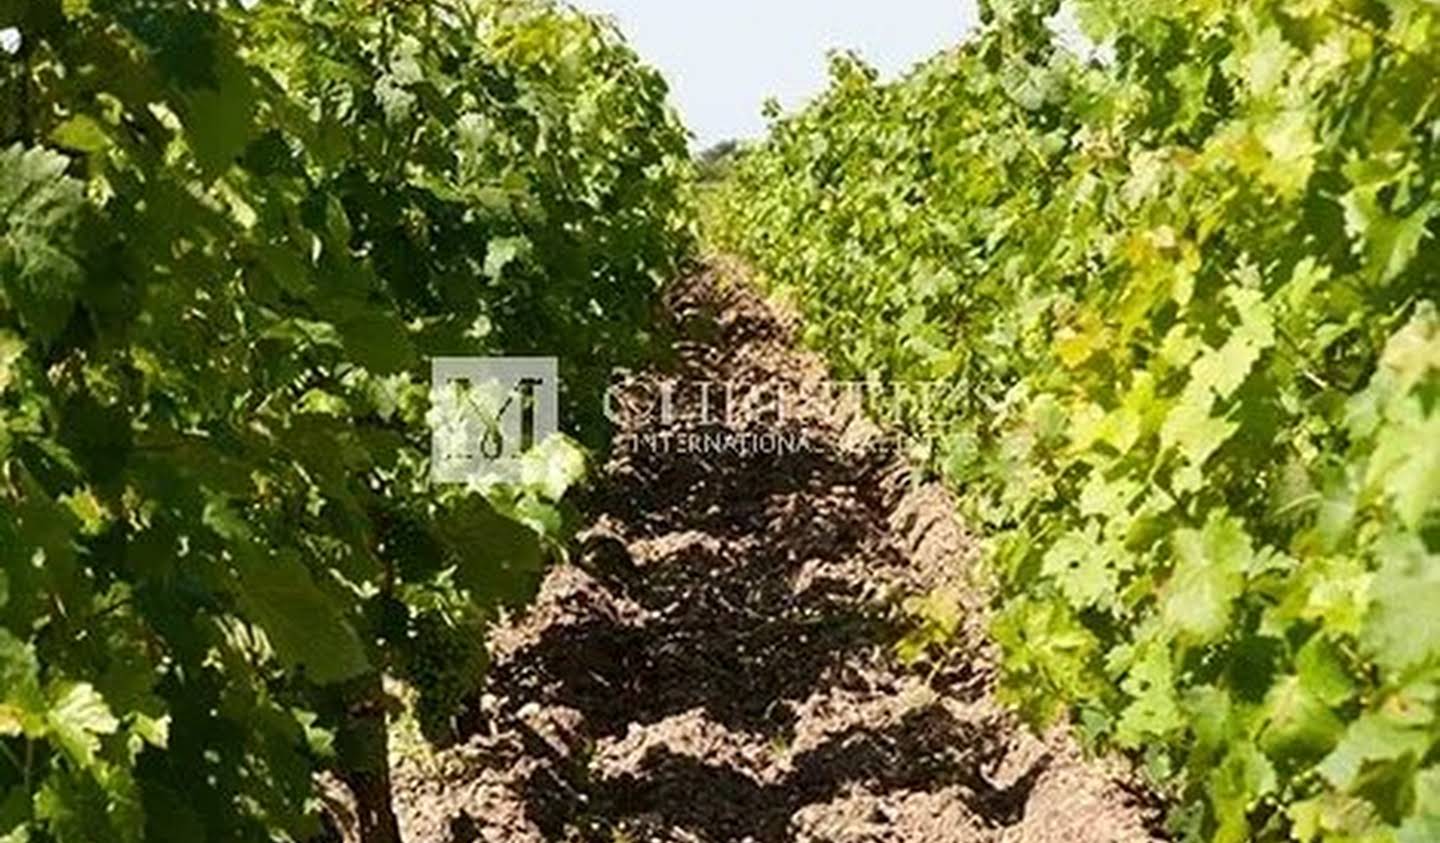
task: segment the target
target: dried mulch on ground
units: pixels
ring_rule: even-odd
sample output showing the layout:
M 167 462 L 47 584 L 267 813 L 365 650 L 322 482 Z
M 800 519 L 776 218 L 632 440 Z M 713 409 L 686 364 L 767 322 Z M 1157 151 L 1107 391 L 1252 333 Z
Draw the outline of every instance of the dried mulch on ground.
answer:
M 496 629 L 490 643 L 495 661 L 476 717 L 475 734 L 429 763 L 402 765 L 395 777 L 397 807 L 407 843 L 566 841 L 827 841 L 955 841 L 959 843 L 1113 843 L 1156 840 L 1156 810 L 1116 767 L 1085 760 L 1060 732 L 1037 738 L 991 700 L 993 658 L 980 632 L 983 604 L 965 584 L 974 546 L 953 518 L 954 504 L 940 488 L 917 483 L 886 442 L 854 409 L 814 409 L 788 421 L 786 429 L 809 444 L 799 453 L 683 453 L 621 444 L 584 505 L 592 516 L 576 563 L 552 570 L 533 609 Z M 696 379 L 807 386 L 824 380 L 823 363 L 795 347 L 793 322 L 761 299 L 732 270 L 704 270 L 674 286 L 666 308 L 682 341 L 674 363 L 639 380 Z M 966 646 L 940 670 L 907 670 L 894 657 L 894 643 L 904 630 L 900 598 L 941 586 L 962 589 L 970 608 Z M 725 433 L 726 424 L 690 422 L 692 431 Z

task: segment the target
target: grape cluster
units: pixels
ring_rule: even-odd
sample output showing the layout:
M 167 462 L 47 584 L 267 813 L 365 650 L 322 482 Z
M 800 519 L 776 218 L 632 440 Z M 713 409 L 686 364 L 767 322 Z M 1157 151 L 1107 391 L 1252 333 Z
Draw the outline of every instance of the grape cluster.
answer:
M 426 611 L 411 618 L 409 638 L 401 646 L 403 677 L 417 692 L 416 716 L 424 737 L 438 745 L 447 744 L 455 738 L 455 718 L 460 712 L 466 699 L 475 692 L 484 674 L 488 659 L 481 624 L 471 620 L 454 621 L 439 611 Z
M 411 510 L 396 505 L 386 506 L 378 519 L 379 533 L 379 549 L 383 558 L 394 565 L 402 580 L 411 582 L 425 579 L 433 575 L 441 568 L 445 553 L 421 517 Z

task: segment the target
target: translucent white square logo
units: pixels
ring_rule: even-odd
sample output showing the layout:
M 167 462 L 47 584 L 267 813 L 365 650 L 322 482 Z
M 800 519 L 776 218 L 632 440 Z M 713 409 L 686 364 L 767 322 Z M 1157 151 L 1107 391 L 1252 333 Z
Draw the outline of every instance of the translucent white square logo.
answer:
M 435 358 L 432 364 L 432 407 L 429 418 L 432 434 L 432 480 L 437 483 L 458 484 L 488 481 L 514 482 L 520 478 L 522 471 L 521 455 L 558 432 L 558 359 L 552 358 L 493 357 L 489 358 L 468 357 L 464 358 Z

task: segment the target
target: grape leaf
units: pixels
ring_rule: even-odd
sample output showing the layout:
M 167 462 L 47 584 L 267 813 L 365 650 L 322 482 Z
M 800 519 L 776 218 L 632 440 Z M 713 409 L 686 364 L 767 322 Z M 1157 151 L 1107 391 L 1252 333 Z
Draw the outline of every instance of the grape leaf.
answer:
M 1209 777 L 1209 794 L 1219 823 L 1213 838 L 1216 843 L 1244 843 L 1252 839 L 1248 818 L 1250 812 L 1260 799 L 1274 792 L 1278 785 L 1278 777 L 1274 767 L 1268 758 L 1252 744 L 1237 741 Z
M 1407 756 L 1422 757 L 1429 748 L 1430 740 L 1424 729 L 1397 722 L 1385 713 L 1367 712 L 1350 724 L 1337 747 L 1318 766 L 1319 773 L 1332 785 L 1343 790 L 1353 787 L 1366 763 L 1398 760 Z
M 1211 415 L 1214 400 L 1198 390 L 1187 390 L 1167 416 L 1160 434 L 1162 448 L 1177 448 L 1191 466 L 1198 468 L 1204 465 L 1210 458 L 1239 428 L 1238 424 Z
M 253 124 L 258 108 L 254 82 L 246 65 L 228 52 L 231 47 L 226 44 L 217 47 L 212 68 L 212 82 L 185 90 L 182 97 L 182 111 L 187 139 L 200 166 L 209 175 L 219 175 L 229 168 L 242 154 L 253 138 Z
M 1116 729 L 1116 738 L 1122 746 L 1135 747 L 1143 745 L 1147 738 L 1165 737 L 1185 723 L 1175 692 L 1175 676 L 1173 663 L 1167 647 L 1153 643 L 1145 647 L 1145 653 L 1127 674 L 1121 688 L 1134 698 L 1122 713 Z
M 7 630 L 0 628 L 0 736 L 39 735 L 44 727 L 38 719 L 45 706 L 39 683 L 39 666 L 33 647 L 21 641 Z
M 55 128 L 51 134 L 52 141 L 59 147 L 81 153 L 95 153 L 104 151 L 110 144 L 109 138 L 99 123 L 93 118 L 87 115 L 81 114 L 71 118 Z
M 1419 530 L 1429 515 L 1440 508 L 1440 448 L 1434 445 L 1440 441 L 1440 411 L 1420 419 L 1418 408 L 1404 422 L 1383 426 L 1378 445 L 1371 458 L 1368 475 L 1371 483 L 1382 488 L 1405 525 L 1414 530 Z
M 1250 566 L 1254 553 L 1249 537 L 1240 522 L 1232 518 L 1214 514 L 1202 530 L 1185 529 L 1174 534 L 1171 544 L 1177 559 L 1177 565 L 1164 591 L 1161 610 L 1167 626 L 1196 643 L 1209 643 L 1223 636 L 1228 630 L 1233 604 L 1244 588 L 1244 573 Z
M 99 747 L 99 736 L 113 734 L 119 727 L 119 721 L 115 718 L 101 695 L 88 683 L 67 682 L 50 689 L 50 706 L 45 717 L 51 733 L 59 744 L 80 767 L 89 767 L 94 763 L 95 753 Z
M 545 499 L 552 502 L 560 502 L 569 490 L 584 477 L 586 469 L 584 453 L 569 440 L 557 434 L 547 439 L 521 456 L 521 484 L 536 491 Z
M 528 600 L 538 586 L 544 558 L 538 535 L 529 528 L 500 514 L 480 496 L 471 494 L 436 521 L 437 529 L 451 550 L 458 567 L 456 578 L 461 585 L 473 591 L 477 599 L 512 606 Z
M 491 241 L 487 248 L 483 271 L 486 276 L 494 280 L 500 280 L 505 268 L 528 253 L 530 248 L 530 242 L 525 237 L 502 237 Z
M 22 325 L 43 342 L 53 340 L 69 319 L 71 308 L 84 279 L 75 237 L 84 203 L 83 184 L 65 174 L 71 160 L 44 148 L 26 148 L 18 144 L 0 151 L 0 293 L 17 312 Z
M 1397 843 L 1432 843 L 1436 840 L 1440 840 L 1440 814 L 1429 814 L 1409 818 L 1398 831 L 1396 839 Z
M 1262 738 L 1262 746 L 1269 755 L 1279 758 L 1289 758 L 1324 755 L 1332 749 L 1345 729 L 1345 724 L 1304 680 L 1301 676 L 1284 677 L 1272 687 L 1265 701 L 1266 730 Z
M 1296 657 L 1296 663 L 1299 676 L 1307 691 L 1328 706 L 1335 707 L 1349 701 L 1355 695 L 1357 683 L 1346 671 L 1337 648 L 1327 640 L 1323 634 L 1316 634 L 1301 648 Z
M 1043 560 L 1042 573 L 1055 580 L 1071 605 L 1077 609 L 1082 609 L 1107 601 L 1117 588 L 1119 579 L 1118 573 L 1111 561 L 1115 549 L 1099 545 L 1099 526 L 1093 523 L 1083 531 L 1071 531 L 1060 538 L 1046 553 Z
M 265 632 L 277 654 L 288 667 L 304 666 L 307 679 L 322 685 L 338 683 L 357 677 L 371 668 L 357 633 L 336 602 L 317 587 L 304 565 L 294 556 L 284 555 L 268 560 L 250 557 L 241 566 L 241 589 L 238 595 L 248 614 Z
M 376 374 L 392 374 L 413 369 L 418 360 L 409 334 L 404 324 L 389 313 L 370 313 L 344 321 L 337 326 L 347 351 L 353 360 Z
M 43 821 L 57 843 L 141 843 L 142 818 L 132 778 L 120 770 L 108 770 L 102 775 L 85 775 L 60 767 L 50 774 L 40 786 L 34 798 L 35 817 Z
M 1395 537 L 1380 546 L 1380 553 L 1384 563 L 1372 582 L 1370 610 L 1365 620 L 1362 637 L 1377 663 L 1397 672 L 1440 659 L 1440 617 L 1433 609 L 1440 604 L 1440 557 L 1429 553 L 1418 539 Z

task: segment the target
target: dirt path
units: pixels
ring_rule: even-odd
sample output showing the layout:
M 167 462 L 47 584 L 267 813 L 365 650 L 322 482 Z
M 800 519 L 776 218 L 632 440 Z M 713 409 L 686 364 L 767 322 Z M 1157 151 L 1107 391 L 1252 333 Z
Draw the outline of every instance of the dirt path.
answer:
M 587 506 L 596 519 L 584 536 L 581 564 L 554 569 L 534 610 L 494 633 L 492 675 L 473 738 L 429 764 L 406 767 L 397 774 L 397 805 L 409 843 L 492 841 L 1043 841 L 1089 843 L 1150 840 L 1148 813 L 1110 771 L 1083 762 L 1063 738 L 1035 739 L 989 700 L 990 659 L 980 636 L 953 665 L 931 677 L 901 668 L 893 658 L 897 598 L 957 577 L 973 554 L 946 496 L 934 487 L 916 486 L 868 425 L 854 414 L 830 414 L 797 419 L 791 432 L 805 436 L 810 449 L 793 455 L 684 454 L 634 448 L 612 460 Z M 824 377 L 820 361 L 794 349 L 790 327 L 748 289 L 707 270 L 676 286 L 667 308 L 686 341 L 671 377 L 800 383 Z

